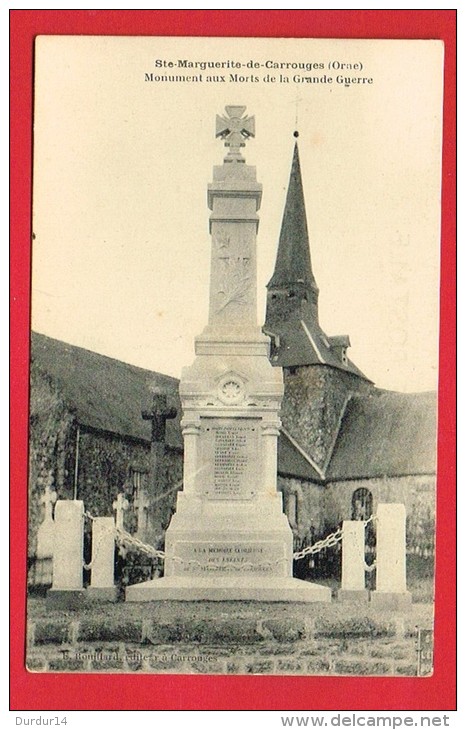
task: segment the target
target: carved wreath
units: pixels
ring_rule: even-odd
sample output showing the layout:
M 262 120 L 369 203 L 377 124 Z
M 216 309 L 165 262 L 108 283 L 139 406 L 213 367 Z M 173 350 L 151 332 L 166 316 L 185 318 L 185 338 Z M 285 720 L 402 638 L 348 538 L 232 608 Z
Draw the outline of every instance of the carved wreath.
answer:
M 251 285 L 251 276 L 248 271 L 249 263 L 249 259 L 238 258 L 240 259 L 230 259 L 226 262 L 226 269 L 224 281 L 218 293 L 223 299 L 217 310 L 219 312 L 232 303 L 240 305 L 244 305 L 248 304 Z

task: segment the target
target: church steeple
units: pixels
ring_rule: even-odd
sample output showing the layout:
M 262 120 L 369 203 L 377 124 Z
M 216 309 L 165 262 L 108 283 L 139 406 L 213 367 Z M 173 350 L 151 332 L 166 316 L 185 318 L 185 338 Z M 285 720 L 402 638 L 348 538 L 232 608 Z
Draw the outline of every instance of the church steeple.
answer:
M 296 289 L 295 296 L 306 295 L 306 300 L 312 303 L 317 318 L 317 312 L 318 288 L 312 271 L 304 196 L 300 165 L 298 145 L 296 141 L 294 149 L 293 158 L 286 200 L 279 241 L 278 251 L 274 273 L 267 286 L 269 292 L 276 289 Z
M 291 369 L 311 365 L 324 365 L 346 371 L 366 379 L 359 369 L 347 358 L 346 351 L 350 344 L 348 335 L 328 337 L 319 326 L 318 301 L 319 290 L 312 270 L 307 221 L 297 141 L 294 148 L 291 170 L 280 234 L 277 257 L 274 272 L 267 286 L 267 306 L 264 333 L 271 337 L 271 364 Z

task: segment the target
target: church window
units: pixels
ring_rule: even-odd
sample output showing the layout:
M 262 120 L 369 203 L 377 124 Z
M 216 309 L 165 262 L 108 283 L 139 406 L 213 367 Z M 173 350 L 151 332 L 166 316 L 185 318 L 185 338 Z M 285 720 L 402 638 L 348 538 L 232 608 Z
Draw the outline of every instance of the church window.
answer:
M 134 501 L 136 502 L 141 492 L 145 471 L 139 468 L 131 467 L 130 470 L 130 487 L 132 496 Z
M 367 488 L 360 488 L 355 490 L 352 496 L 352 513 L 351 520 L 366 520 L 371 516 L 373 509 L 373 499 L 372 494 Z

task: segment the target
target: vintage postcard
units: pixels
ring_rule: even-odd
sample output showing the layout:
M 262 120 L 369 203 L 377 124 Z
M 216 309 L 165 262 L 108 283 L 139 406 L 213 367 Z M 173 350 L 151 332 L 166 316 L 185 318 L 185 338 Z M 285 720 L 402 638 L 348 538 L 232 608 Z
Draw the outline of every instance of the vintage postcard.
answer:
M 29 672 L 416 677 L 432 676 L 437 468 L 437 405 L 443 77 L 442 41 L 75 36 L 37 36 L 35 63 L 28 577 L 28 642 L 26 662 Z

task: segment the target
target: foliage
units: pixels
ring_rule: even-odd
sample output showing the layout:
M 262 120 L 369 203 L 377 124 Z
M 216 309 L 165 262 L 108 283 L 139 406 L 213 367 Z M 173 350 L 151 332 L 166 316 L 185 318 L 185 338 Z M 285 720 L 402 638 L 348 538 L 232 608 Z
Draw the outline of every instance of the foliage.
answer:
M 86 509 L 94 516 L 108 516 L 112 514 L 112 505 L 118 494 L 123 492 L 127 497 L 132 498 L 132 486 L 129 482 L 129 468 L 134 461 L 143 460 L 146 466 L 146 448 L 136 442 L 130 442 L 117 436 L 96 431 L 92 429 L 82 428 L 81 432 L 79 448 L 78 497 L 84 501 Z
M 118 585 L 124 588 L 128 586 L 150 580 L 163 574 L 163 562 L 159 559 L 144 554 L 134 549 L 122 548 L 120 547 L 116 561 L 115 576 Z
M 28 555 L 34 555 L 38 528 L 43 518 L 43 496 L 47 489 L 56 491 L 62 498 L 67 477 L 66 468 L 66 456 L 69 440 L 73 437 L 74 415 L 67 406 L 59 390 L 45 374 L 32 362 L 30 377 L 30 418 L 29 441 L 29 514 Z

